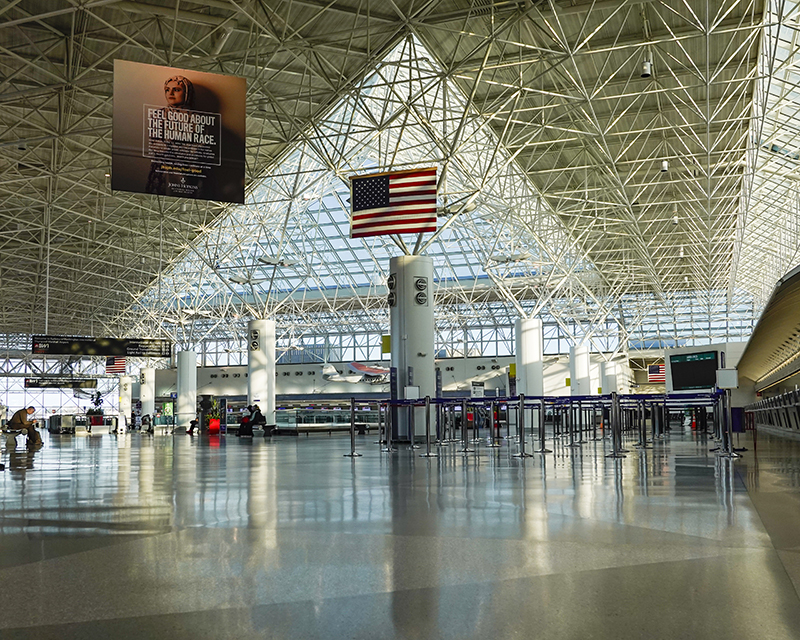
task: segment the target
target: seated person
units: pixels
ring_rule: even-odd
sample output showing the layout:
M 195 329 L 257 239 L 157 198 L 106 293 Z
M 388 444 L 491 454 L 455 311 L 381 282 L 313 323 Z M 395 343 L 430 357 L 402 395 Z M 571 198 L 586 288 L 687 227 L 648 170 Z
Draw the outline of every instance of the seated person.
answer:
M 13 415 L 6 425 L 6 430 L 10 432 L 21 431 L 27 435 L 27 442 L 28 446 L 38 446 L 42 444 L 41 436 L 35 428 L 37 421 L 28 420 L 28 416 L 35 412 L 35 408 L 31 406 L 17 411 Z
M 192 436 L 194 435 L 194 431 L 198 428 L 198 420 L 193 418 L 190 422 L 190 427 L 186 431 L 187 434 Z
M 259 405 L 253 405 L 252 410 L 249 421 L 252 428 L 266 425 L 266 420 L 261 411 Z

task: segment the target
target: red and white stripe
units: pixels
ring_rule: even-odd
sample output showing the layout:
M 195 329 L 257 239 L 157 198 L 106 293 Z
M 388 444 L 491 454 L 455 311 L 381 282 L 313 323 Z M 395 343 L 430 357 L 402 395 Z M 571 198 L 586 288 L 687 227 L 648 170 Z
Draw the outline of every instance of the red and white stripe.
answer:
M 664 383 L 666 379 L 665 374 L 665 364 L 660 364 L 656 365 L 648 365 L 648 383 Z
M 351 220 L 351 238 L 407 233 L 435 232 L 437 228 L 437 211 L 436 193 L 437 187 L 436 168 L 431 168 L 393 174 L 389 178 L 389 206 L 362 210 L 353 213 Z

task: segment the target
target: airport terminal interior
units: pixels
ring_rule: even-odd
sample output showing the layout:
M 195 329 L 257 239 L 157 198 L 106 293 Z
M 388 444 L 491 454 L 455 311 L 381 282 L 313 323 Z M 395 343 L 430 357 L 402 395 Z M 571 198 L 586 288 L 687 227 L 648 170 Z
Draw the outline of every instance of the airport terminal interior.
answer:
M 323 639 L 638 638 L 800 639 L 800 27 L 800 3 L 786 0 L 141 0 L 7 0 L 0 3 L 0 559 L 2 640 L 65 638 L 318 638 Z

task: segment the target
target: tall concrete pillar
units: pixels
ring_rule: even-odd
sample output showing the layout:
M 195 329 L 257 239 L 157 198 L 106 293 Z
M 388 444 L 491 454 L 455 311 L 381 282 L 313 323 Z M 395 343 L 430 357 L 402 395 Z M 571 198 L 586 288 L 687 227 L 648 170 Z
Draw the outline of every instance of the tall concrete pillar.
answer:
M 390 261 L 389 293 L 391 350 L 391 365 L 397 369 L 398 398 L 403 398 L 406 387 L 419 387 L 419 397 L 435 396 L 434 319 L 433 281 L 433 261 L 430 257 L 414 255 L 394 257 Z M 408 410 L 402 408 L 397 414 L 395 435 L 401 440 L 410 437 Z M 419 407 L 414 411 L 415 435 L 425 434 L 425 416 L 424 407 Z
M 141 415 L 149 415 L 152 417 L 155 413 L 155 369 L 151 368 L 143 368 L 140 372 L 140 391 Z
M 177 358 L 177 400 L 175 414 L 175 426 L 188 428 L 190 421 L 196 417 L 197 411 L 197 357 L 195 351 L 179 351 Z
M 121 430 L 126 425 L 130 427 L 131 425 L 129 424 L 132 410 L 132 394 L 133 378 L 130 376 L 121 376 L 119 379 L 119 410 L 118 425 Z
M 574 396 L 591 394 L 590 366 L 589 349 L 588 345 L 584 344 L 570 347 L 570 367 L 571 389 L 570 395 Z
M 544 395 L 543 352 L 543 327 L 541 319 L 537 318 L 517 319 L 515 323 L 515 329 L 517 384 L 518 393 L 523 393 L 528 397 Z
M 276 325 L 274 321 L 265 319 L 255 319 L 248 322 L 249 349 L 248 354 L 248 404 L 258 404 L 266 421 L 266 426 L 273 427 L 276 423 L 275 411 L 276 399 L 276 382 L 275 378 L 276 366 Z
M 603 362 L 601 365 L 601 385 L 603 390 L 603 394 L 608 394 L 614 392 L 618 392 L 617 375 L 617 365 L 613 362 Z

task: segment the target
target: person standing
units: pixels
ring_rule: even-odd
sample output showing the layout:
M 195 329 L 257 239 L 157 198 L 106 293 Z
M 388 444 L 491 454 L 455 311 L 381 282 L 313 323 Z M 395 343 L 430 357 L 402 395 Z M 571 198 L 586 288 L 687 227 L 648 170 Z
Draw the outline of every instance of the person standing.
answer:
M 35 411 L 35 408 L 31 406 L 20 410 L 14 413 L 12 417 L 6 426 L 7 430 L 12 431 L 24 431 L 27 435 L 27 443 L 29 447 L 42 445 L 42 440 L 40 434 L 35 428 L 38 423 L 34 420 L 28 420 L 28 416 L 32 415 Z

